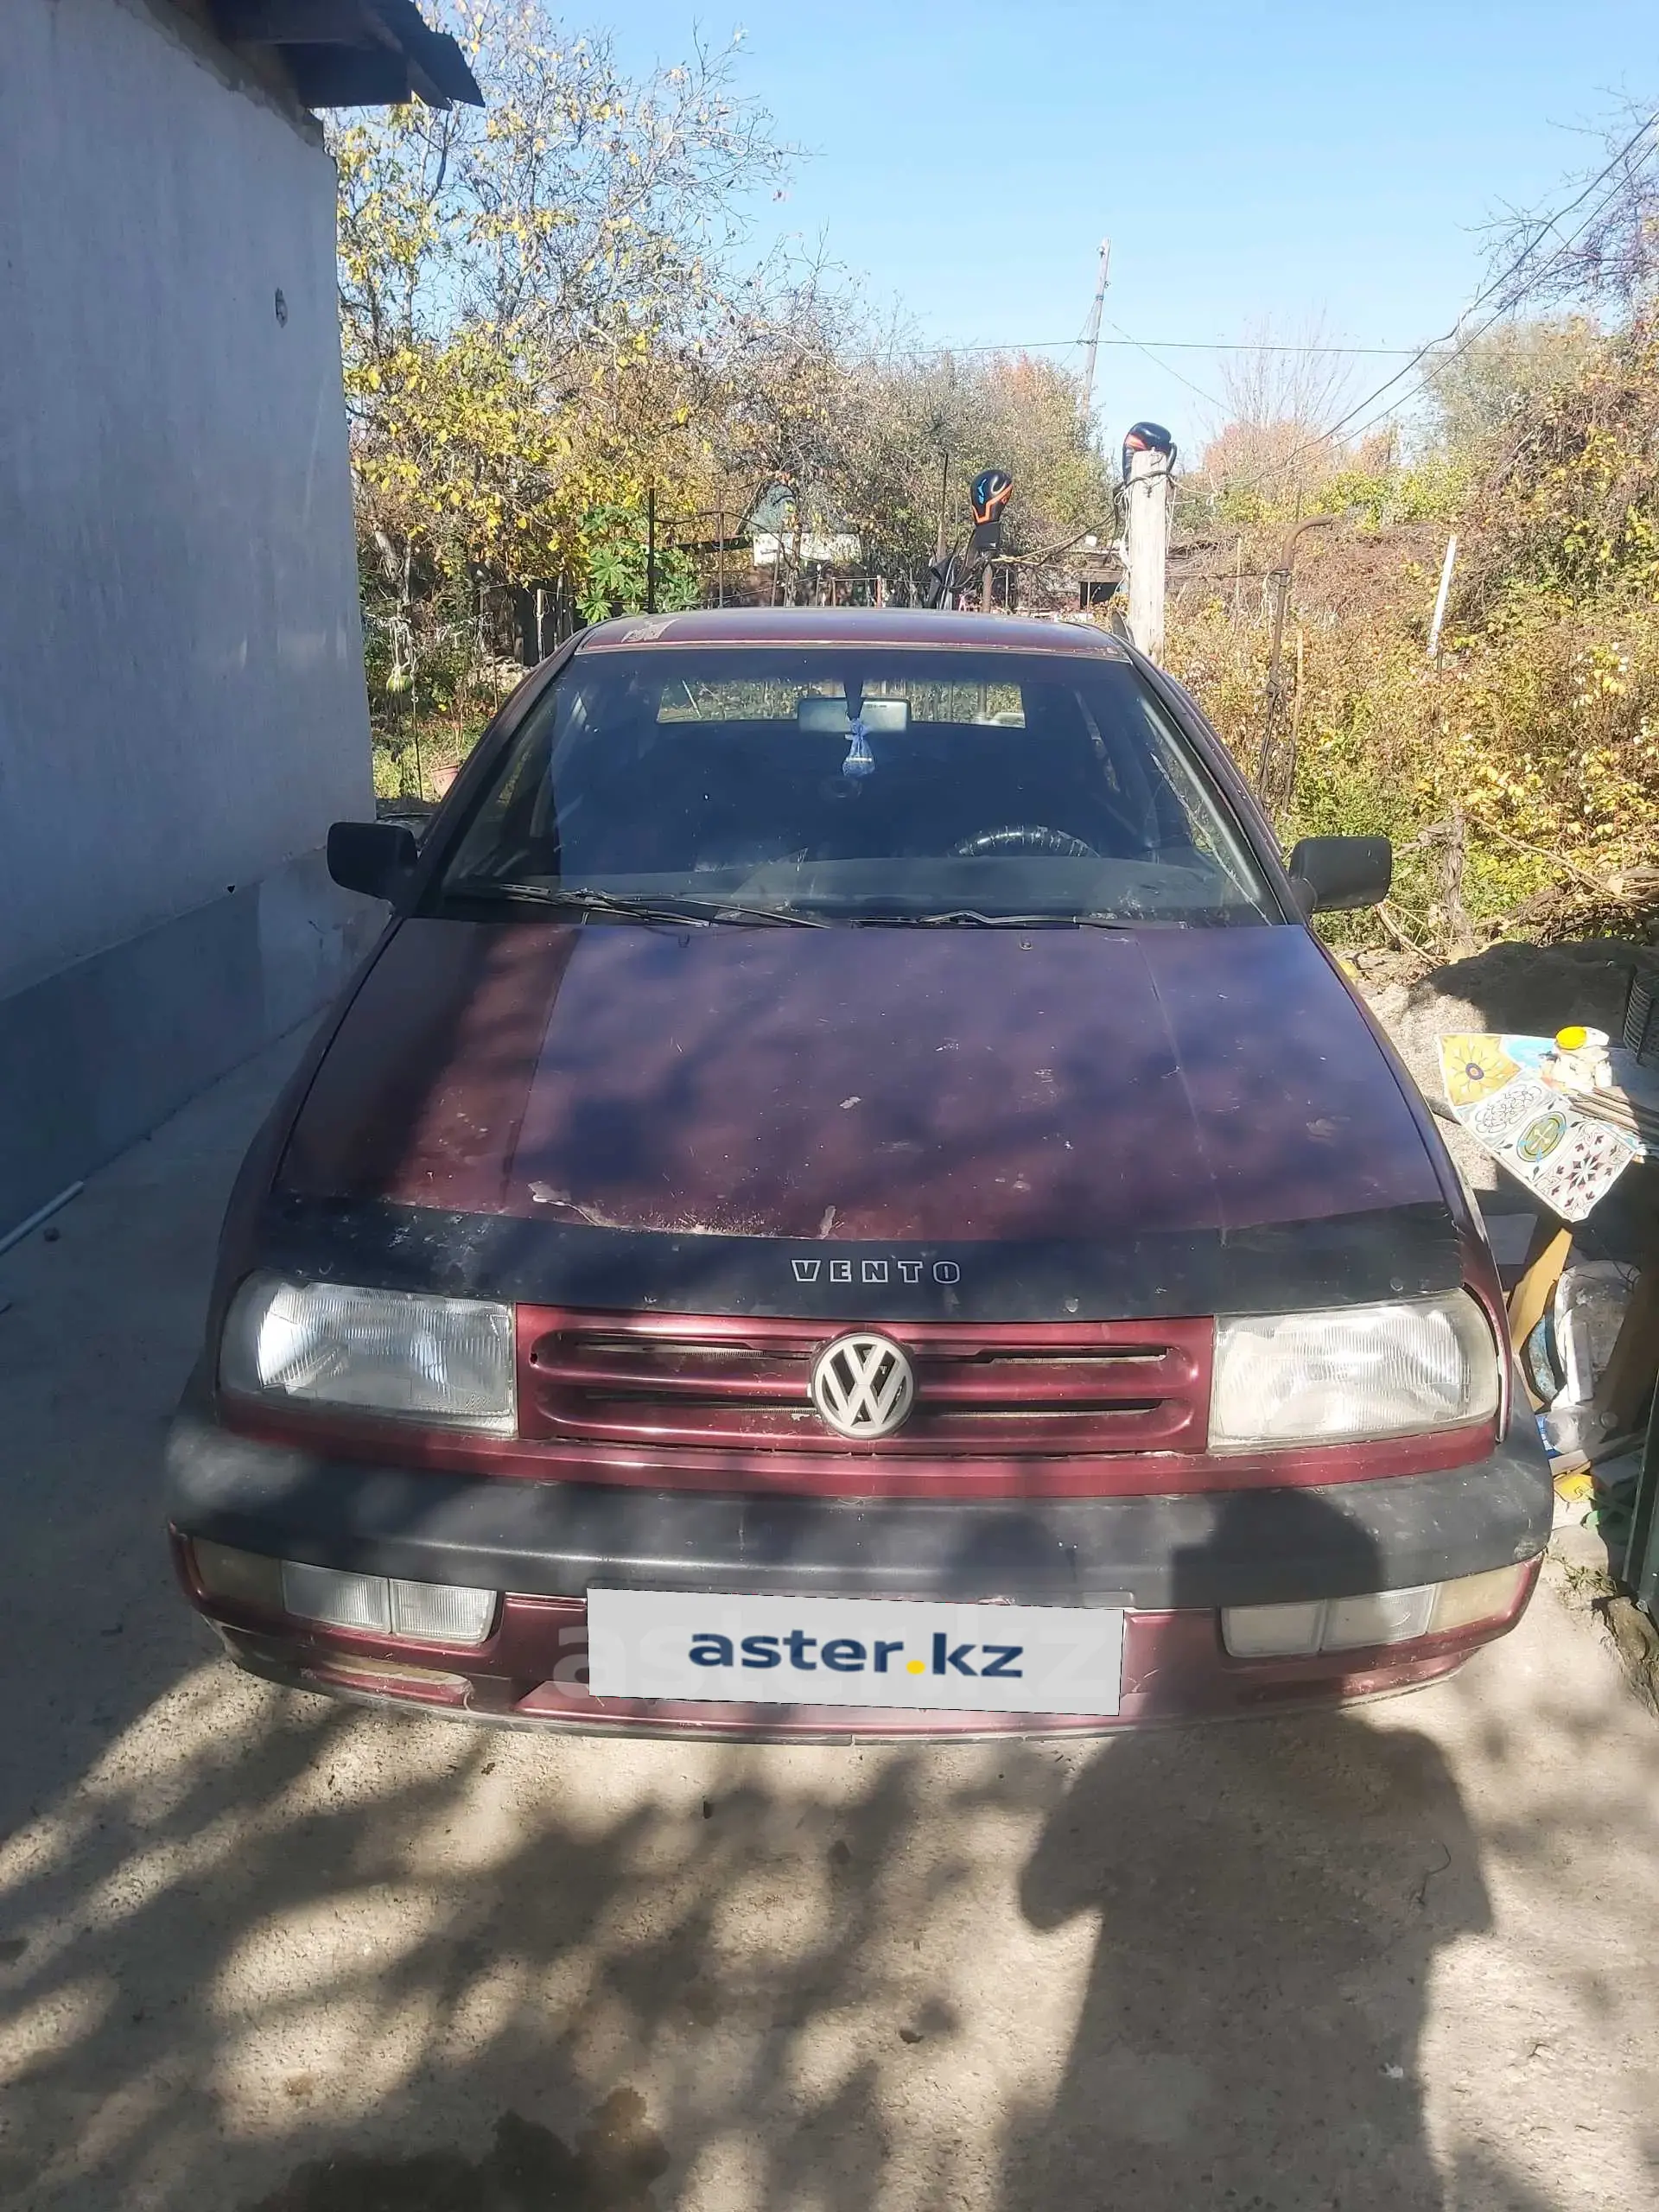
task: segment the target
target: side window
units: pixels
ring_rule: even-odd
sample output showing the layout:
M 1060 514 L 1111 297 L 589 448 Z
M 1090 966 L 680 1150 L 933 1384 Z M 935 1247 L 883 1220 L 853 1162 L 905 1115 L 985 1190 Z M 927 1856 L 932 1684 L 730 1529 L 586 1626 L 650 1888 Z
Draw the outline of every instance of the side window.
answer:
M 1135 705 L 1147 733 L 1145 751 L 1160 825 L 1168 824 L 1167 842 L 1190 847 L 1217 866 L 1248 899 L 1257 897 L 1255 868 L 1219 810 L 1215 796 L 1205 788 L 1177 731 L 1170 726 L 1150 693 L 1138 689 Z
M 498 873 L 526 864 L 537 840 L 537 821 L 543 791 L 544 752 L 541 747 L 520 747 L 515 753 L 502 779 L 489 793 L 466 832 L 449 867 L 456 875 Z

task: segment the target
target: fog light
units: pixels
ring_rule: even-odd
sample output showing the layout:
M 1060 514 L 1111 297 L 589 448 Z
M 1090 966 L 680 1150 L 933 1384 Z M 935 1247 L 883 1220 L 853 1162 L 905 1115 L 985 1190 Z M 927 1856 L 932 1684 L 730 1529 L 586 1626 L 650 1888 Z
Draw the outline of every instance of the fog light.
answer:
M 495 1611 L 496 1592 L 488 1590 L 394 1580 L 389 1584 L 393 1634 L 403 1637 L 451 1644 L 474 1644 L 484 1642 L 490 1631 Z
M 1221 1617 L 1224 1646 L 1230 1656 L 1241 1658 L 1292 1657 L 1386 1646 L 1508 1618 L 1517 1607 L 1534 1566 L 1529 1562 L 1429 1585 L 1314 1602 L 1224 1609 Z
M 1320 1648 L 1324 1649 L 1351 1649 L 1409 1640 L 1427 1634 L 1438 1586 L 1425 1586 L 1332 1600 L 1328 1604 Z
M 1229 1653 L 1236 1657 L 1312 1656 L 1319 1650 L 1325 1609 L 1322 1600 L 1311 1603 L 1227 1609 L 1223 1615 L 1224 1638 Z
M 190 1549 L 199 1585 L 206 1596 L 268 1611 L 283 1611 L 281 1563 L 277 1559 L 200 1539 L 191 1539 Z
M 1506 1567 L 1451 1580 L 1438 1586 L 1430 1632 L 1440 1633 L 1470 1626 L 1484 1621 L 1502 1620 L 1514 1612 L 1535 1570 L 1535 1561 Z
M 346 1630 L 386 1634 L 391 1631 L 389 1585 L 385 1578 L 351 1573 L 285 1560 L 281 1567 L 283 1608 L 296 1618 Z
M 442 1644 L 479 1644 L 487 1638 L 494 1619 L 497 1593 L 490 1590 L 359 1575 L 284 1560 L 282 1565 L 283 1602 L 289 1614 L 327 1626 Z

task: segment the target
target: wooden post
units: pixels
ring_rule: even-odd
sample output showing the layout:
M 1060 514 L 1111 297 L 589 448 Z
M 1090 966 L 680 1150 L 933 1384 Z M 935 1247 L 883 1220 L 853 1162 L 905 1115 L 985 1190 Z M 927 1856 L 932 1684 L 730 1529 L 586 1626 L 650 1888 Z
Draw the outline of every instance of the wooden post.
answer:
M 1128 629 L 1133 644 L 1149 658 L 1157 662 L 1163 650 L 1167 543 L 1169 455 L 1145 449 L 1131 454 L 1128 489 L 1127 548 L 1129 573 Z
M 539 661 L 537 594 L 530 586 L 510 586 L 518 635 L 518 656 L 521 664 L 527 668 L 534 667 Z
M 1455 961 L 1473 954 L 1477 943 L 1462 895 L 1466 852 L 1466 825 L 1462 806 L 1453 804 L 1446 826 L 1441 860 L 1441 903 L 1449 957 Z
M 1305 680 L 1305 633 L 1300 622 L 1295 629 L 1294 671 L 1289 739 L 1289 768 L 1287 780 L 1294 793 Z
M 717 606 L 724 607 L 724 565 L 726 555 L 726 519 L 722 505 L 719 512 L 717 524 Z
M 1427 645 L 1427 658 L 1432 662 L 1438 659 L 1440 639 L 1459 547 L 1459 537 L 1453 532 L 1448 538 L 1431 625 Z
M 645 613 L 654 614 L 657 610 L 656 550 L 656 500 L 654 487 L 647 492 L 646 514 L 647 528 Z
M 1279 735 L 1286 709 L 1285 685 L 1282 665 L 1284 628 L 1288 607 L 1296 550 L 1300 538 L 1310 531 L 1333 525 L 1336 517 L 1322 514 L 1297 524 L 1287 538 L 1281 562 L 1269 576 L 1271 624 L 1268 662 L 1264 701 L 1263 734 L 1255 776 L 1256 796 L 1271 816 L 1294 797 L 1294 740 L 1280 747 Z
M 1263 734 L 1255 780 L 1257 796 L 1270 815 L 1277 810 L 1275 803 L 1281 778 L 1278 775 L 1277 741 L 1284 709 L 1282 664 L 1283 634 L 1290 588 L 1290 571 L 1287 566 L 1274 569 L 1268 580 L 1271 601 L 1269 649 L 1264 700 Z

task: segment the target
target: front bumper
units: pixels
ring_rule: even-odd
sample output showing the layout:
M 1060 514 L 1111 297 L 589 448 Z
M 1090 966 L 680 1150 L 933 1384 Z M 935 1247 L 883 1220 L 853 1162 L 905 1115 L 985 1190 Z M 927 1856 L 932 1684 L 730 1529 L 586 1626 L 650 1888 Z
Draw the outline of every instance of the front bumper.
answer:
M 955 1736 L 965 1733 L 1097 1732 L 1143 1722 L 1373 1694 L 1443 1675 L 1518 1617 L 1529 1582 L 1509 1619 L 1384 1649 L 1295 1660 L 1233 1661 L 1222 1648 L 1219 1610 L 1413 1586 L 1538 1559 L 1548 1540 L 1553 1502 L 1547 1462 L 1524 1407 L 1491 1456 L 1453 1471 L 1313 1488 L 1104 1498 L 870 1502 L 755 1494 L 734 1496 L 430 1474 L 230 1433 L 195 1400 L 176 1417 L 168 1443 L 168 1512 L 188 1589 L 244 1664 L 307 1686 L 556 1725 L 750 1735 Z M 1115 1720 L 864 1710 L 625 1704 L 593 1699 L 585 1688 L 584 1595 L 590 1585 L 1126 1607 L 1123 1709 Z M 203 1595 L 191 1565 L 191 1538 L 344 1570 L 509 1592 L 488 1644 L 451 1652 L 239 1612 Z

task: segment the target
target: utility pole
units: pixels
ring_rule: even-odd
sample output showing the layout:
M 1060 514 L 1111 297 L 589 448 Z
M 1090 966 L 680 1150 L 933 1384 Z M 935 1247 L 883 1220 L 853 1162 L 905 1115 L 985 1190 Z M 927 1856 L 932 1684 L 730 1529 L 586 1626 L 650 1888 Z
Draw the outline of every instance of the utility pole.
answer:
M 1101 243 L 1097 283 L 1085 335 L 1080 407 L 1080 417 L 1086 429 L 1090 419 L 1099 338 L 1104 297 L 1108 286 L 1111 245 L 1109 238 Z
M 647 538 L 646 556 L 645 612 L 653 615 L 656 611 L 657 592 L 656 518 L 656 494 L 653 487 L 647 491 L 646 512 Z
M 1160 659 L 1163 648 L 1171 455 L 1166 452 L 1145 449 L 1131 454 L 1127 486 L 1126 550 L 1128 570 L 1128 627 L 1134 645 L 1155 662 Z

